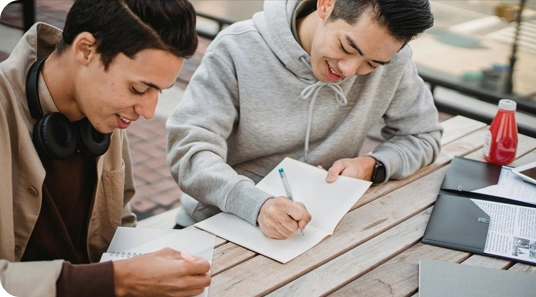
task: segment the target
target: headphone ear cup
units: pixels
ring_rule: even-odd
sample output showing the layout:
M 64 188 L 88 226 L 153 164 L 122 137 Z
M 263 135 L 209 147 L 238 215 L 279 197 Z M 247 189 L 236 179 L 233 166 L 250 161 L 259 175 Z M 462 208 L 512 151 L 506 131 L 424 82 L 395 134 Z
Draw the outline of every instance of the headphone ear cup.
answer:
M 110 145 L 110 140 L 111 134 L 104 134 L 99 132 L 93 127 L 88 119 L 85 118 L 77 122 L 78 132 L 77 146 L 80 151 L 85 154 L 92 157 L 96 157 L 100 156 L 105 153 L 108 149 Z
M 57 160 L 64 159 L 70 156 L 75 152 L 76 146 L 76 131 L 66 116 L 60 113 L 54 112 L 56 113 L 50 113 L 38 120 L 34 126 L 33 133 L 33 142 L 38 154 L 42 157 L 52 160 Z

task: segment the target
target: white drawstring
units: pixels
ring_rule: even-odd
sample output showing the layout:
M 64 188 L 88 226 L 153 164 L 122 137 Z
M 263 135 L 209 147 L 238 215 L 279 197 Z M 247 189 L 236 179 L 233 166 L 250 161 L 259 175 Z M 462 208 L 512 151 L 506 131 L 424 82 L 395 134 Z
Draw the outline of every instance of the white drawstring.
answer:
M 312 97 L 309 108 L 308 115 L 306 134 L 305 140 L 304 155 L 304 161 L 307 162 L 310 132 L 312 120 L 313 109 L 314 103 L 321 88 L 326 87 L 326 86 L 330 88 L 334 91 L 336 100 L 340 106 L 346 106 L 348 102 L 339 84 L 346 80 L 344 79 L 336 83 L 326 83 L 319 81 L 306 87 L 300 94 L 302 100 L 307 100 Z M 301 58 L 302 62 L 312 71 L 312 69 L 303 56 Z

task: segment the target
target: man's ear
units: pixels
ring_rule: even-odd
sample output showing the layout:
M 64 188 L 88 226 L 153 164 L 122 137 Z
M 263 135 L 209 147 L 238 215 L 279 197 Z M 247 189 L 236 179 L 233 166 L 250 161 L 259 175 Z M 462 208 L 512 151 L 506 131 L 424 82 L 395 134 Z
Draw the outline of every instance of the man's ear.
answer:
M 91 33 L 87 32 L 83 32 L 78 34 L 74 40 L 72 44 L 72 50 L 76 60 L 82 65 L 86 66 L 94 59 L 95 59 L 97 55 L 96 48 L 96 38 Z
M 322 20 L 325 20 L 326 18 L 331 12 L 333 8 L 332 5 L 333 7 L 334 0 L 318 0 L 317 5 L 317 12 L 319 16 Z

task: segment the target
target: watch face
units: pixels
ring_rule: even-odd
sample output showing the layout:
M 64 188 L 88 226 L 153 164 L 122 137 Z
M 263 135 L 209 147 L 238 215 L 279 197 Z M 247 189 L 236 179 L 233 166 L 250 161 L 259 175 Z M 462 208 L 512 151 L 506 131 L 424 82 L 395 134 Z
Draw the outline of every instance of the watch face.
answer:
M 373 182 L 376 183 L 380 183 L 384 181 L 386 176 L 384 164 L 376 160 L 376 163 L 373 174 L 372 179 Z

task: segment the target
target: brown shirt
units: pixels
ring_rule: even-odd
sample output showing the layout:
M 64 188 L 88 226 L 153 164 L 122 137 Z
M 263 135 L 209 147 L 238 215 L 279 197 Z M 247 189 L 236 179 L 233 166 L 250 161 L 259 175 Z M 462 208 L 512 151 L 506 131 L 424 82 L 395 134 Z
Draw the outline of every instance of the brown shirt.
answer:
M 46 175 L 43 187 L 43 199 L 40 213 L 24 254 L 21 261 L 35 261 L 63 259 L 69 262 L 64 262 L 62 272 L 57 282 L 57 296 L 114 296 L 113 269 L 112 263 L 84 265 L 77 266 L 70 264 L 89 264 L 89 259 L 87 249 L 87 241 L 88 223 L 96 181 L 96 166 L 94 157 L 89 157 L 76 152 L 73 156 L 63 160 L 50 160 L 42 159 L 42 163 L 46 171 Z

